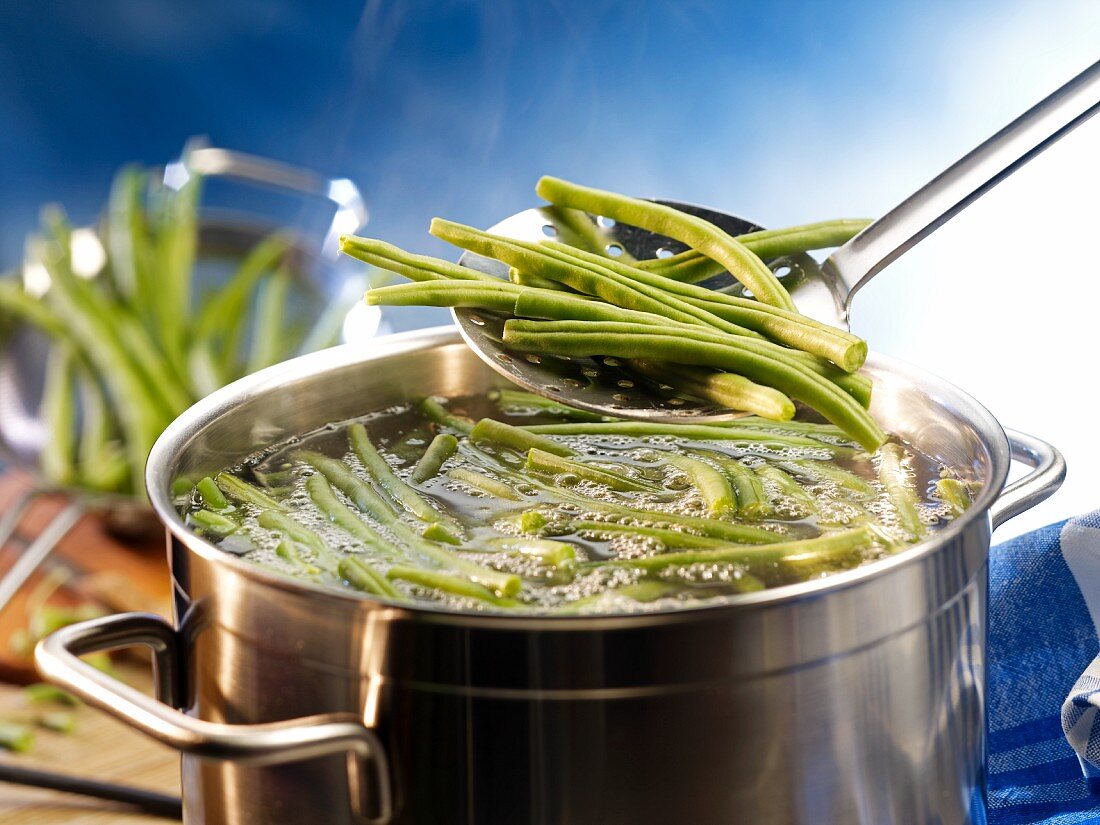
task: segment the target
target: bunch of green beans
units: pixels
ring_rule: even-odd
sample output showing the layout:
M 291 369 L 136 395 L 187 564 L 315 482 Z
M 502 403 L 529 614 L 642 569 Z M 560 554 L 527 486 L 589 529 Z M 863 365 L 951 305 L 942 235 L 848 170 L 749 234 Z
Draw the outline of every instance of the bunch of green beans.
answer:
M 962 514 L 969 502 L 969 485 L 946 470 L 923 492 L 916 486 L 921 457 L 899 443 L 889 443 L 873 456 L 847 445 L 834 425 L 744 419 L 726 427 L 576 419 L 568 408 L 513 389 L 501 389 L 478 403 L 496 407 L 475 422 L 458 413 L 448 399 L 430 398 L 400 413 L 396 429 L 384 418 L 346 425 L 342 449 L 326 427 L 324 452 L 314 448 L 308 435 L 282 450 L 263 452 L 263 467 L 202 479 L 194 488 L 186 517 L 191 528 L 230 549 L 295 575 L 398 604 L 432 601 L 463 609 L 581 613 L 646 604 L 671 605 L 806 580 L 852 567 L 920 541 L 937 522 Z
M 410 254 L 382 241 L 345 236 L 340 247 L 349 255 L 409 278 L 413 283 L 370 290 L 365 297 L 368 304 L 441 306 L 477 308 L 513 316 L 505 326 L 504 343 L 516 351 L 577 357 L 608 356 L 628 359 L 628 368 L 681 393 L 772 420 L 791 420 L 798 401 L 822 414 L 866 450 L 878 449 L 887 439 L 869 413 L 871 381 L 859 373 L 867 354 L 867 344 L 856 336 L 801 315 L 763 260 L 845 242 L 864 227 L 867 221 L 840 220 L 731 237 L 713 224 L 666 206 L 544 177 L 536 188 L 567 221 L 559 240 L 521 241 L 435 218 L 430 233 L 463 249 L 507 264 L 512 281 L 429 257 Z M 687 253 L 648 262 L 601 253 L 589 212 L 662 234 L 688 245 Z M 713 271 L 733 273 L 751 292 L 754 298 L 733 297 L 694 285 L 701 271 Z
M 44 479 L 53 485 L 144 496 L 143 477 L 148 451 L 164 427 L 201 397 L 243 375 L 300 353 L 333 345 L 338 334 L 327 313 L 311 328 L 299 328 L 292 305 L 291 284 L 300 277 L 291 269 L 291 237 L 283 231 L 264 238 L 242 257 L 217 291 L 200 296 L 196 268 L 215 262 L 214 253 L 199 249 L 201 175 L 193 172 L 177 190 L 163 186 L 149 170 L 127 166 L 116 175 L 106 209 L 95 233 L 106 256 L 98 272 L 91 273 L 73 250 L 74 231 L 58 206 L 44 209 L 40 230 L 28 238 L 25 270 L 0 277 L 0 330 L 7 330 L 9 319 L 17 319 L 49 336 L 51 347 L 40 411 L 49 433 L 39 466 Z M 0 335 L 0 346 L 8 345 L 7 336 Z

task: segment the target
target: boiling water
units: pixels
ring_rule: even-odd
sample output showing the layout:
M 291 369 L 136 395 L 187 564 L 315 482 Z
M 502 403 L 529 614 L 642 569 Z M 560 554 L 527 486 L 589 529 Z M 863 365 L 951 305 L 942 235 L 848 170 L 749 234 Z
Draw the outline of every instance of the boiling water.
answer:
M 653 512 L 652 525 L 669 526 L 661 517 L 708 517 L 705 501 L 684 473 L 661 460 L 671 451 L 709 461 L 735 459 L 751 469 L 770 464 L 798 478 L 813 504 L 813 511 L 763 479 L 772 507 L 766 518 L 751 520 L 723 516 L 722 521 L 759 527 L 793 541 L 830 533 L 870 520 L 878 538 L 835 570 L 865 564 L 909 546 L 895 506 L 877 476 L 879 457 L 866 455 L 838 436 L 818 433 L 819 447 L 718 440 L 703 441 L 663 436 L 637 437 L 591 435 L 553 436 L 576 451 L 575 459 L 648 484 L 653 490 L 625 493 L 567 474 L 554 477 L 528 472 L 522 453 L 481 443 L 475 446 L 460 436 L 461 446 L 433 478 L 415 488 L 440 510 L 455 515 L 467 531 L 461 547 L 444 546 L 471 562 L 522 576 L 518 609 L 546 612 L 637 612 L 693 605 L 760 587 L 781 585 L 806 578 L 729 562 L 694 562 L 654 573 L 619 564 L 623 560 L 651 557 L 679 549 L 644 535 L 609 535 L 572 529 L 576 520 L 638 524 L 642 519 L 601 513 L 602 504 Z M 370 477 L 346 439 L 348 422 L 340 422 L 277 445 L 231 469 L 237 476 L 258 486 L 283 503 L 298 522 L 321 536 L 336 556 L 356 555 L 383 574 L 393 564 L 333 523 L 312 501 L 305 484 L 313 469 L 292 457 L 294 450 L 307 449 L 345 461 L 363 479 Z M 361 418 L 377 448 L 400 477 L 406 478 L 439 428 L 411 404 L 375 411 Z M 281 537 L 258 524 L 259 508 L 239 503 L 233 513 L 242 528 L 221 540 L 221 547 L 261 566 L 301 578 L 303 571 L 275 553 Z M 532 556 L 491 548 L 490 540 L 525 535 L 518 517 L 533 512 L 541 516 L 538 536 L 568 543 L 576 550 L 576 565 L 554 567 Z M 905 473 L 921 497 L 920 518 L 930 531 L 949 521 L 951 508 L 935 496 L 935 484 L 948 469 L 906 445 Z M 561 417 L 533 408 L 501 408 L 484 396 L 450 399 L 447 410 L 473 419 L 489 417 L 517 425 L 563 422 Z M 394 585 L 406 595 L 444 607 L 463 610 L 501 610 L 500 606 L 398 581 Z M 522 502 L 495 498 L 447 476 L 454 469 L 465 469 L 509 483 L 522 497 Z M 828 462 L 863 478 L 875 493 L 858 501 L 838 482 L 810 471 L 798 462 Z M 349 586 L 334 573 L 313 571 L 312 579 L 340 588 Z M 363 519 L 401 545 L 390 531 L 363 515 Z M 193 511 L 204 506 L 196 493 L 186 505 Z M 422 528 L 425 523 L 405 514 L 409 527 Z M 827 575 L 832 569 L 811 572 L 811 576 Z M 529 481 L 516 482 L 521 472 Z

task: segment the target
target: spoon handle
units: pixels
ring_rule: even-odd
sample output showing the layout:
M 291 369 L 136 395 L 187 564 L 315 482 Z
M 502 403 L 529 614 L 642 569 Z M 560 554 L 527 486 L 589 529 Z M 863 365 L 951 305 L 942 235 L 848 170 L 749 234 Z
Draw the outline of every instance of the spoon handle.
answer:
M 1100 61 L 1085 70 L 974 149 L 836 251 L 825 264 L 825 272 L 835 278 L 844 298 L 845 317 L 850 310 L 851 296 L 880 271 L 1010 174 L 1100 110 Z

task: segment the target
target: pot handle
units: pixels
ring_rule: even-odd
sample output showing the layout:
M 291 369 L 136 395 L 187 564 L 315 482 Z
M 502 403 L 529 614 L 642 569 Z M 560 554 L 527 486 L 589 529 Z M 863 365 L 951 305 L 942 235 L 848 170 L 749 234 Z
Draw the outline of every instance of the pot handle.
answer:
M 994 530 L 1004 522 L 1048 498 L 1061 486 L 1066 474 L 1066 463 L 1061 453 L 1049 443 L 1018 431 L 1006 429 L 1012 459 L 1026 464 L 1034 469 L 1024 477 L 1005 487 L 990 509 L 991 523 Z
M 370 825 L 384 825 L 392 819 L 392 796 L 387 757 L 378 736 L 353 713 L 332 713 L 276 722 L 245 725 L 222 724 L 197 719 L 177 709 L 183 699 L 178 637 L 174 628 L 158 615 L 128 612 L 66 626 L 40 641 L 35 650 L 36 665 L 43 677 L 151 737 L 185 753 L 207 759 L 219 759 L 258 764 L 277 764 L 338 753 L 347 753 L 354 811 Z M 150 697 L 89 665 L 77 657 L 96 652 L 140 645 L 151 650 L 157 698 Z M 368 787 L 377 794 L 372 817 L 366 814 Z M 374 783 L 368 781 L 368 770 L 374 770 Z

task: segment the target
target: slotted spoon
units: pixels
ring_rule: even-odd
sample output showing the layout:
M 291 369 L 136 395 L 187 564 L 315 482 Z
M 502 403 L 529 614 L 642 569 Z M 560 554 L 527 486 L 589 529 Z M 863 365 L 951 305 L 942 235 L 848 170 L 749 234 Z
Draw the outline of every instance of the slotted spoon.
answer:
M 1006 177 L 1100 110 L 1100 61 L 1055 91 L 929 182 L 832 254 L 821 266 L 807 253 L 769 262 L 802 313 L 847 330 L 852 297 L 872 277 Z M 476 309 L 456 308 L 452 312 L 464 340 L 495 370 L 528 390 L 575 407 L 618 417 L 656 421 L 717 420 L 736 414 L 708 402 L 679 395 L 672 389 L 628 371 L 614 358 L 568 358 L 511 351 L 502 341 L 503 326 L 509 315 Z M 608 254 L 627 252 L 639 260 L 681 251 L 686 247 L 666 237 L 592 216 Z M 559 237 L 568 241 L 570 227 L 551 206 L 519 212 L 489 228 L 493 233 L 528 241 Z M 706 219 L 732 236 L 764 228 L 743 218 L 692 205 L 660 200 L 665 204 Z M 507 267 L 500 262 L 466 252 L 459 263 L 507 279 Z M 707 284 L 732 294 L 742 294 L 743 287 L 727 275 Z

